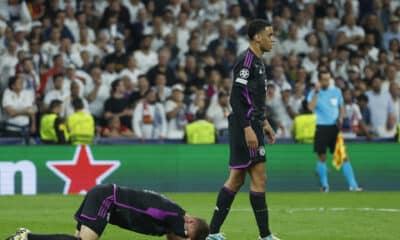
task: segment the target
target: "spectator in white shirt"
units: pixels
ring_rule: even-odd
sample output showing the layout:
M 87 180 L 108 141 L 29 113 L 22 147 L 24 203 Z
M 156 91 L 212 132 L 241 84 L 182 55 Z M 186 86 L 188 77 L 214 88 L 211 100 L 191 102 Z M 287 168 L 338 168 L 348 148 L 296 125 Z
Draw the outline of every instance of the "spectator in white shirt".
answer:
M 24 58 L 22 62 L 22 71 L 24 75 L 24 89 L 29 90 L 27 91 L 32 91 L 32 94 L 35 95 L 36 89 L 37 91 L 40 87 L 40 80 L 38 75 L 34 69 L 33 63 L 31 58 Z
M 100 67 L 94 67 L 91 72 L 92 83 L 87 85 L 89 86 L 86 89 L 87 98 L 89 103 L 89 109 L 91 114 L 97 119 L 101 118 L 103 114 L 104 104 L 105 101 L 109 98 L 110 92 L 110 88 L 109 86 L 104 84 L 102 78 L 102 71 Z
M 159 101 L 162 103 L 165 103 L 168 98 L 170 97 L 172 92 L 170 87 L 166 86 L 167 80 L 165 74 L 159 73 L 158 73 L 155 78 L 155 85 L 153 88 Z
M 228 117 L 231 111 L 231 108 L 229 104 L 229 96 L 226 92 L 222 91 L 218 94 L 218 100 L 216 104 L 210 104 L 209 108 L 207 110 L 206 115 L 209 120 L 213 123 L 218 133 L 220 132 L 228 129 Z
M 158 139 L 163 140 L 167 135 L 167 125 L 164 108 L 162 104 L 158 103 L 157 104 L 155 92 L 150 89 L 145 93 L 143 100 L 138 103 L 134 111 L 132 119 L 132 123 L 134 131 L 136 136 L 143 141 L 150 139 Z
M 331 4 L 327 6 L 326 12 L 326 16 L 324 19 L 324 23 L 325 29 L 332 38 L 337 29 L 340 24 L 340 21 L 337 15 L 337 13 L 336 9 L 334 5 Z
M 72 47 L 73 51 L 77 52 L 81 52 L 85 50 L 89 52 L 91 61 L 95 56 L 102 56 L 102 54 L 98 47 L 89 40 L 89 36 L 88 34 L 89 32 L 87 27 L 83 27 L 79 29 L 79 33 L 80 39 L 79 37 L 79 42 L 76 42 Z
M 167 138 L 170 139 L 183 139 L 184 135 L 184 130 L 187 123 L 185 112 L 186 107 L 183 101 L 184 93 L 183 95 L 184 88 L 179 84 L 177 84 L 172 87 L 172 95 L 171 99 L 166 102 L 165 106 L 165 110 L 167 117 L 168 121 Z
M 228 24 L 233 25 L 236 31 L 237 32 L 238 32 L 246 25 L 246 21 L 244 17 L 241 14 L 241 9 L 239 4 L 235 4 L 230 7 L 230 17 L 226 20 L 226 24 Z
M 304 54 L 308 48 L 307 43 L 302 39 L 298 38 L 297 30 L 297 26 L 295 24 L 291 24 L 289 27 L 289 38 L 282 42 L 282 48 L 284 55 L 288 55 L 292 53 L 297 54 Z
M 395 82 L 391 82 L 389 89 L 389 92 L 392 98 L 393 103 L 394 107 L 394 115 L 396 119 L 395 121 L 398 125 L 400 122 L 400 89 L 399 85 Z
M 364 41 L 365 33 L 364 29 L 361 27 L 356 25 L 356 20 L 354 16 L 350 14 L 349 14 L 344 17 L 344 25 L 338 29 L 338 32 L 343 32 L 345 36 L 344 43 L 348 45 L 348 47 L 352 49 L 353 50 L 357 50 L 358 48 L 358 44 L 362 43 Z
M 139 0 L 122 0 L 122 4 L 127 8 L 129 12 L 130 18 L 131 23 L 134 23 L 137 19 L 138 11 L 141 9 L 145 9 L 145 5 Z
M 393 137 L 396 131 L 395 124 L 394 105 L 391 97 L 388 91 L 383 91 L 381 84 L 381 79 L 378 75 L 372 78 L 371 86 L 372 90 L 366 92 L 366 96 L 368 97 L 368 107 L 371 113 L 371 131 L 379 137 Z
M 23 89 L 24 78 L 22 74 L 18 74 L 10 78 L 9 83 L 9 87 L 4 92 L 2 100 L 2 106 L 6 123 L 11 125 L 6 126 L 7 133 L 11 136 L 19 136 L 23 127 L 28 127 L 31 133 L 36 133 L 36 108 L 34 104 L 34 95 L 29 91 Z
M 59 53 L 61 43 L 60 39 L 61 35 L 61 31 L 60 28 L 56 27 L 53 27 L 51 31 L 50 40 L 45 42 L 42 46 L 41 49 L 42 54 L 44 54 L 48 60 L 52 59 L 53 57 L 54 56 Z
M 81 98 L 80 93 L 80 86 L 77 81 L 73 81 L 71 84 L 70 94 L 64 101 L 64 114 L 63 116 L 67 118 L 67 117 L 75 112 L 74 109 L 73 104 L 72 104 L 74 100 L 79 98 L 81 99 L 83 104 L 83 108 L 82 110 L 87 113 L 90 113 L 89 106 L 89 105 L 86 99 L 85 98 Z
M 205 2 L 205 6 L 203 6 L 205 10 L 205 18 L 208 19 L 214 23 L 220 19 L 221 18 L 225 17 L 227 14 L 227 9 L 226 2 L 221 0 L 209 0 Z
M 201 23 L 203 22 L 205 13 L 204 8 L 201 7 L 201 0 L 191 0 L 193 1 L 189 1 L 190 6 L 190 12 L 188 17 L 188 21 L 187 23 L 188 27 L 192 30 L 197 28 L 200 27 Z
M 177 42 L 178 47 L 179 45 L 181 56 L 181 60 L 183 56 L 182 54 L 186 53 L 188 49 L 188 41 L 190 37 L 190 30 L 187 25 L 187 21 L 188 15 L 186 12 L 181 12 L 180 14 L 179 12 L 177 27 L 176 25 L 175 31 Z
M 119 75 L 120 78 L 127 76 L 131 82 L 134 88 L 136 88 L 138 84 L 138 76 L 142 74 L 142 73 L 137 67 L 136 60 L 133 55 L 129 56 L 127 64 L 127 67 L 120 72 Z
M 55 74 L 52 79 L 54 88 L 49 91 L 47 91 L 45 95 L 44 100 L 45 107 L 48 107 L 53 100 L 59 100 L 63 102 L 69 95 L 70 90 L 66 91 L 63 86 L 64 84 L 64 75 L 62 74 Z
M 15 41 L 14 40 L 10 40 L 8 44 L 7 50 L 2 54 L 0 56 L 0 78 L 1 86 L 0 90 L 2 90 L 6 88 L 8 81 L 10 77 L 15 75 L 15 66 L 16 66 L 18 62 L 17 53 L 17 45 Z
M 141 42 L 141 47 L 139 50 L 135 51 L 133 55 L 136 60 L 137 66 L 142 73 L 147 72 L 151 67 L 155 66 L 158 62 L 158 60 L 157 53 L 151 50 L 151 44 L 152 36 L 150 35 L 144 35 Z

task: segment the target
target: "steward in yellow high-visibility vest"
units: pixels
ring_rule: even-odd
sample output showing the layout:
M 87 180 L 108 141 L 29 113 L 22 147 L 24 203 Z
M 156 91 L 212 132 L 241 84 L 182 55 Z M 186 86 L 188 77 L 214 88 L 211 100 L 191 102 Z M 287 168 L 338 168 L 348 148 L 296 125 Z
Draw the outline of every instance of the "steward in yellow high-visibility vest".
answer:
M 69 141 L 69 135 L 66 127 L 65 122 L 60 116 L 62 109 L 62 101 L 58 100 L 53 100 L 50 104 L 49 111 L 50 112 L 42 116 L 40 123 L 40 135 L 42 143 L 54 144 L 56 143 L 63 144 Z
M 314 114 L 301 114 L 297 116 L 296 116 L 294 120 L 293 131 L 294 129 L 294 137 L 297 142 L 308 143 L 312 143 L 314 140 L 315 133 L 316 127 L 316 115 Z
M 71 115 L 67 118 L 67 125 L 70 133 L 71 143 L 80 145 L 81 144 L 90 144 L 93 142 L 95 131 L 95 127 L 94 120 L 91 114 L 84 111 L 84 107 L 83 102 L 81 98 L 75 98 L 72 103 L 75 113 Z
M 196 116 L 197 120 L 187 125 L 185 129 L 185 134 L 186 142 L 189 144 L 214 144 L 216 141 L 216 131 L 215 126 L 211 123 L 205 120 L 205 115 L 202 111 L 201 113 L 197 113 Z

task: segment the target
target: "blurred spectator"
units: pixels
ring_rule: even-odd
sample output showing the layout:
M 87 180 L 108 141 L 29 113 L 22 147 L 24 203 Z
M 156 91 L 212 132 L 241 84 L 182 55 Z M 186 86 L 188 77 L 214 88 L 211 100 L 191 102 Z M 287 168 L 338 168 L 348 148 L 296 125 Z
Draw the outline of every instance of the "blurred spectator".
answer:
M 357 103 L 360 109 L 360 111 L 362 118 L 366 125 L 367 125 L 368 129 L 370 129 L 371 123 L 371 112 L 368 106 L 368 97 L 364 94 L 362 94 L 357 97 Z
M 343 92 L 344 108 L 345 113 L 344 116 L 342 128 L 343 134 L 344 132 L 344 137 L 349 138 L 354 138 L 358 136 L 356 135 L 366 135 L 370 140 L 371 136 L 367 126 L 364 122 L 358 105 L 354 103 L 352 94 L 351 90 L 347 89 L 346 88 Z
M 4 92 L 2 98 L 2 107 L 4 114 L 3 116 L 6 123 L 6 135 L 15 137 L 16 136 L 20 136 L 25 132 L 36 133 L 36 108 L 34 104 L 34 96 L 31 91 L 28 91 L 23 88 L 24 78 L 22 74 L 18 74 L 9 79 L 8 88 Z
M 359 44 L 363 41 L 365 36 L 365 32 L 363 28 L 357 25 L 356 24 L 356 20 L 354 16 L 355 15 L 349 14 L 345 16 L 344 17 L 344 24 L 336 31 L 340 32 L 338 33 L 343 32 L 345 37 L 344 40 L 344 44 L 348 46 L 349 48 L 353 50 L 357 50 L 358 48 L 358 44 Z
M 32 91 L 32 92 L 35 97 L 35 93 L 40 87 L 40 81 L 39 77 L 34 68 L 33 63 L 31 58 L 24 58 L 22 62 L 22 72 L 24 75 L 24 89 Z
M 302 109 L 302 105 L 305 98 L 304 93 L 305 91 L 304 86 L 305 88 L 305 84 L 301 82 L 297 81 L 294 85 L 294 93 L 292 97 L 290 98 L 289 105 L 294 113 L 296 115 L 300 113 Z
M 390 83 L 389 92 L 391 96 L 393 103 L 394 108 L 393 113 L 394 113 L 395 121 L 396 124 L 400 123 L 400 89 L 399 85 L 395 82 L 391 82 L 393 83 Z
M 65 124 L 65 120 L 60 115 L 63 109 L 63 105 L 62 101 L 58 100 L 54 100 L 50 103 L 49 112 L 43 115 L 40 122 L 40 138 L 43 143 L 52 144 L 65 144 L 69 139 L 69 134 L 67 128 Z
M 89 83 L 86 89 L 87 99 L 89 103 L 89 108 L 90 112 L 95 118 L 97 120 L 103 117 L 104 102 L 109 98 L 110 92 L 110 87 L 103 82 L 101 67 L 94 67 L 91 72 L 92 81 L 93 81 L 90 85 Z
M 86 27 L 83 27 L 79 28 L 79 41 L 72 45 L 72 51 L 77 52 L 87 51 L 89 54 L 91 61 L 96 56 L 101 56 L 102 54 L 98 47 L 94 44 L 93 44 L 89 38 L 89 29 Z
M 238 32 L 244 28 L 246 24 L 246 21 L 244 17 L 242 16 L 241 11 L 240 5 L 236 4 L 230 7 L 230 15 L 225 24 L 233 26 L 236 32 Z M 271 18 L 270 20 L 272 20 Z
M 138 103 L 134 111 L 132 119 L 132 123 L 134 131 L 136 136 L 143 141 L 150 139 L 164 139 L 167 135 L 167 125 L 165 112 L 163 106 L 159 103 L 157 103 L 155 92 L 149 89 L 144 95 L 143 100 Z
M 9 1 L 2 1 L 0 5 L 0 18 L 8 22 L 17 22 L 15 21 L 22 22 L 30 22 L 32 19 L 25 1 L 11 0 L 7 0 Z
M 44 101 L 45 107 L 48 107 L 53 100 L 59 100 L 63 102 L 69 96 L 70 92 L 70 89 L 66 90 L 64 87 L 64 75 L 62 74 L 57 74 L 52 77 L 52 79 L 54 88 L 46 92 L 44 96 Z M 64 116 L 63 114 L 62 112 L 62 116 Z
M 119 73 L 119 77 L 121 78 L 125 76 L 128 77 L 134 87 L 136 88 L 138 84 L 138 76 L 143 73 L 137 68 L 136 60 L 132 55 L 128 57 L 127 66 Z
M 105 101 L 104 106 L 104 117 L 107 121 L 113 117 L 119 117 L 122 125 L 131 128 L 131 121 L 133 110 L 128 100 L 124 96 L 124 89 L 123 82 L 119 79 L 112 82 L 111 87 L 111 96 Z
M 54 28 L 57 28 L 59 31 L 60 37 L 63 38 L 68 38 L 71 40 L 72 44 L 75 40 L 70 30 L 65 24 L 65 12 L 62 10 L 58 10 L 55 17 L 53 25 L 49 28 L 44 31 L 44 36 L 45 40 L 48 40 L 52 38 L 51 36 Z M 51 19 L 52 21 L 54 20 L 52 19 Z
M 55 55 L 59 54 L 60 47 L 61 43 L 61 39 L 60 28 L 56 27 L 53 27 L 51 30 L 51 34 L 49 40 L 44 43 L 41 48 L 41 53 L 46 56 L 47 59 L 52 60 Z
M 104 61 L 107 63 L 113 63 L 114 65 L 115 71 L 119 73 L 120 71 L 126 67 L 126 63 L 128 58 L 127 54 L 125 52 L 123 40 L 120 38 L 115 38 L 114 41 L 114 52 L 106 56 L 105 55 Z
M 205 13 L 205 19 L 207 19 L 211 21 L 211 22 L 215 22 L 219 20 L 221 18 L 225 18 L 223 17 L 227 16 L 227 9 L 226 2 L 221 0 L 205 0 L 203 5 Z
M 82 100 L 83 106 L 83 111 L 90 114 L 89 105 L 86 99 L 85 98 L 81 98 L 81 93 L 80 95 L 81 90 L 80 89 L 81 85 L 76 81 L 73 81 L 70 86 L 70 95 L 64 99 L 64 112 L 65 112 L 63 116 L 67 117 L 73 114 L 74 112 L 74 110 L 73 103 L 75 99 L 79 98 Z
M 315 19 L 315 33 L 317 38 L 320 46 L 320 50 L 322 54 L 327 54 L 330 49 L 330 40 L 329 36 L 324 27 L 324 18 L 319 17 Z
M 101 136 L 111 138 L 133 137 L 134 137 L 134 132 L 125 126 L 121 125 L 121 123 L 119 117 L 113 117 L 109 119 L 108 124 L 108 125 L 101 130 Z
M 119 24 L 125 27 L 125 25 L 129 24 L 130 22 L 131 17 L 128 9 L 122 4 L 120 0 L 114 0 L 109 2 L 109 6 L 106 7 L 103 13 L 103 15 L 99 24 L 100 29 L 101 28 L 105 28 L 110 19 L 116 17 L 116 21 L 115 24 Z
M 288 39 L 284 40 L 282 44 L 282 48 L 284 55 L 288 55 L 292 53 L 297 54 L 304 54 L 308 48 L 307 44 L 306 43 L 303 39 L 299 38 L 298 39 L 297 27 L 294 23 L 289 26 L 289 34 Z
M 324 19 L 324 23 L 325 29 L 329 35 L 333 38 L 333 36 L 340 24 L 340 21 L 338 17 L 337 11 L 334 5 L 331 4 L 327 6 L 326 11 L 326 16 Z
M 46 11 L 45 1 L 43 0 L 33 0 L 31 1 L 27 1 L 26 4 L 30 14 L 32 21 L 36 21 L 41 19 L 44 15 Z
M 94 120 L 92 116 L 88 113 L 84 111 L 84 107 L 83 102 L 81 98 L 75 98 L 72 103 L 74 109 L 74 113 L 67 118 L 67 126 L 69 131 L 72 144 L 82 145 L 83 144 L 92 144 L 93 142 L 95 131 L 94 126 Z
M 167 48 L 162 48 L 158 54 L 158 63 L 154 67 L 150 68 L 146 75 L 147 75 L 147 79 L 149 80 L 150 85 L 154 86 L 156 81 L 156 76 L 159 74 L 163 74 L 166 78 L 167 82 L 166 83 L 167 86 L 171 86 L 176 83 L 176 78 L 174 70 L 168 65 L 170 58 L 171 53 L 170 52 Z
M 176 37 L 176 42 L 180 49 L 180 53 L 182 54 L 187 52 L 188 48 L 188 41 L 190 37 L 190 30 L 188 26 L 187 27 L 187 22 L 188 14 L 184 12 L 180 12 L 178 17 L 177 24 L 174 30 Z
M 144 35 L 141 41 L 141 45 L 140 49 L 134 52 L 133 55 L 136 60 L 137 66 L 143 73 L 147 72 L 150 68 L 158 64 L 157 53 L 151 50 L 151 40 L 152 36 L 150 35 Z
M 218 133 L 218 135 L 222 131 L 227 131 L 228 129 L 228 117 L 232 110 L 229 104 L 229 95 L 225 92 L 222 91 L 218 93 L 218 102 L 215 104 L 210 104 L 208 108 L 206 113 L 207 119 L 209 119 L 214 125 Z
M 395 124 L 394 108 L 392 99 L 388 91 L 383 91 L 382 87 L 382 83 L 380 77 L 376 76 L 372 80 L 371 86 L 372 90 L 367 91 L 366 95 L 368 98 L 368 106 L 371 113 L 371 130 L 376 136 L 381 137 L 393 137 L 396 131 Z
M 139 0 L 122 0 L 122 4 L 128 9 L 130 17 L 130 23 L 134 23 L 137 18 L 138 12 L 141 9 L 145 9 L 145 5 Z
M 18 62 L 17 53 L 17 46 L 15 41 L 11 40 L 8 44 L 7 49 L 6 51 L 0 54 L 0 66 L 1 86 L 1 90 L 3 90 L 7 85 L 7 81 L 8 81 L 10 77 L 15 75 L 15 66 L 16 66 Z
M 386 32 L 383 34 L 382 39 L 382 47 L 386 50 L 390 49 L 389 48 L 389 43 L 391 39 L 398 39 L 396 40 L 400 41 L 399 20 L 400 21 L 398 17 L 394 16 L 393 15 L 390 19 L 390 25 Z
M 167 99 L 171 96 L 171 92 L 172 92 L 170 87 L 166 86 L 167 80 L 166 76 L 164 74 L 160 73 L 159 73 L 156 75 L 155 82 L 153 89 L 156 94 L 157 98 L 161 103 L 165 103 Z
M 186 107 L 183 101 L 184 93 L 183 95 L 184 89 L 180 84 L 177 84 L 172 87 L 172 92 L 171 99 L 166 102 L 165 106 L 165 110 L 168 121 L 167 136 L 168 139 L 183 139 L 184 135 L 184 129 L 187 123 L 186 116 Z

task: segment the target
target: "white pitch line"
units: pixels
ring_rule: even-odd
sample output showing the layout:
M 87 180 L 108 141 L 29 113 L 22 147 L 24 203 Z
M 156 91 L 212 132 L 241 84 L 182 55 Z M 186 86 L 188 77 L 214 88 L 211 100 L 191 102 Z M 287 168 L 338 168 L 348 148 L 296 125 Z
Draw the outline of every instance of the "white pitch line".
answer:
M 329 208 L 322 207 L 318 208 L 273 208 L 268 211 L 285 211 L 289 213 L 302 212 L 315 212 L 315 211 L 319 212 L 330 211 L 334 212 L 345 211 L 351 211 L 372 212 L 385 212 L 400 213 L 400 209 L 396 208 Z M 250 208 L 234 208 L 230 211 L 237 212 L 249 212 L 254 211 Z

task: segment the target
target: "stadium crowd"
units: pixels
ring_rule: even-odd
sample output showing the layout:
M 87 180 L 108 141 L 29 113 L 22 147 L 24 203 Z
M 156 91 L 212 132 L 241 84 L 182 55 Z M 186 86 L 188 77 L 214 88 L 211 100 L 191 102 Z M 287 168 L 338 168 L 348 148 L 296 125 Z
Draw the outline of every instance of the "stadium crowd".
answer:
M 185 127 L 199 118 L 209 120 L 215 127 L 219 136 L 227 135 L 227 117 L 230 113 L 229 96 L 232 82 L 231 71 L 237 55 L 247 48 L 246 25 L 249 19 L 260 18 L 266 19 L 272 24 L 276 40 L 272 53 L 264 55 L 268 75 L 266 104 L 268 117 L 279 137 L 293 137 L 293 123 L 297 115 L 306 112 L 304 101 L 309 91 L 318 81 L 318 69 L 325 67 L 331 71 L 332 83 L 342 89 L 345 101 L 346 115 L 343 128 L 350 136 L 362 135 L 394 138 L 400 118 L 400 1 L 388 0 L 226 0 L 8 0 L 0 2 L 0 67 L 1 119 L 3 123 L 3 136 L 17 136 L 24 129 L 34 136 L 46 135 L 46 128 L 52 128 L 55 120 L 59 129 L 75 134 L 84 134 L 87 129 L 102 137 L 127 137 L 143 139 L 182 139 L 185 134 Z M 51 112 L 53 121 L 42 119 Z M 362 121 L 368 128 L 359 128 Z

